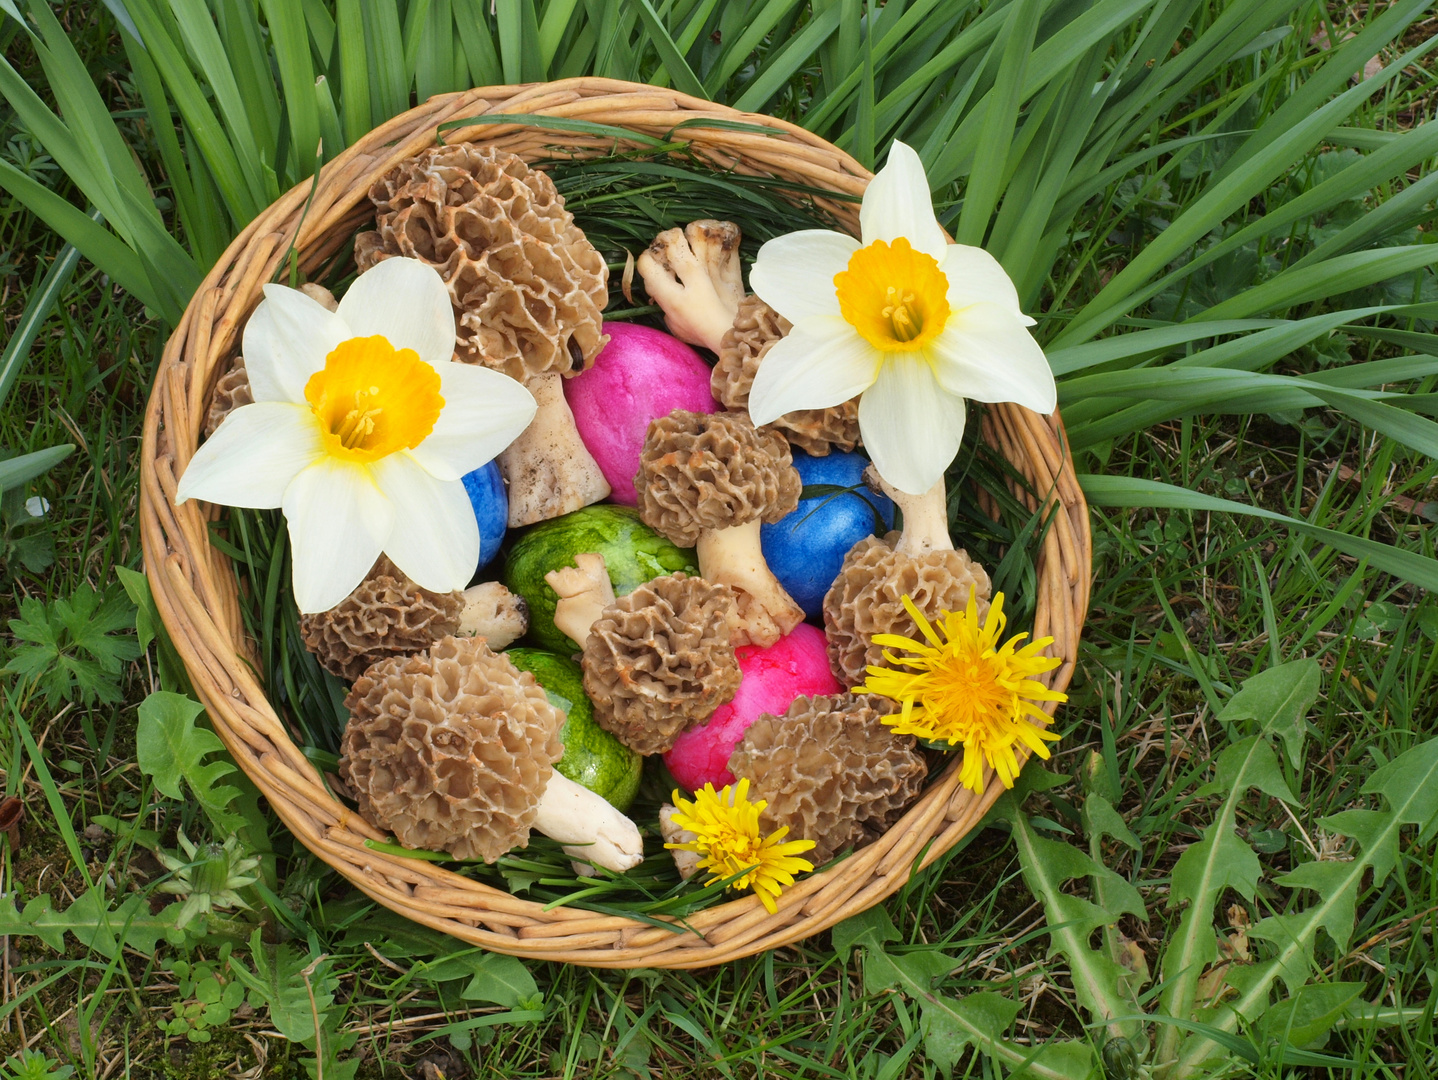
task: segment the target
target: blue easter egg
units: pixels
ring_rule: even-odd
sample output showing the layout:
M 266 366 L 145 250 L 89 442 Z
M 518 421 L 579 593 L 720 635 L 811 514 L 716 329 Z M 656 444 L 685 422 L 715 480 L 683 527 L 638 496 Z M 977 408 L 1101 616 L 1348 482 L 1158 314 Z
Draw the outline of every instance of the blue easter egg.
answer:
M 462 480 L 477 520 L 481 539 L 480 554 L 477 570 L 482 569 L 497 555 L 506 533 L 508 516 L 508 498 L 498 461 L 492 460 L 485 465 L 465 475 Z
M 815 486 L 857 489 L 840 495 L 831 491 L 802 498 L 796 509 L 777 523 L 761 525 L 761 546 L 770 569 L 810 619 L 820 617 L 824 597 L 838 574 L 846 554 L 855 543 L 876 531 L 876 512 L 882 519 L 881 533 L 892 527 L 896 510 L 890 498 L 866 488 L 861 477 L 869 462 L 862 454 L 835 452 L 823 457 L 812 457 L 796 449 L 792 460 L 806 489 Z

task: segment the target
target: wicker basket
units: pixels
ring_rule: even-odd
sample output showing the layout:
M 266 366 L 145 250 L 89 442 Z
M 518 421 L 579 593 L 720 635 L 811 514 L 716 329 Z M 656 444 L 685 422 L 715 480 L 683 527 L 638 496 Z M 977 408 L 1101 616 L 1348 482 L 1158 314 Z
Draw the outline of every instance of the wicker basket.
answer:
M 978 822 L 1003 789 L 993 776 L 981 796 L 959 786 L 957 760 L 884 837 L 828 870 L 802 878 L 784 893 L 773 916 L 751 894 L 695 913 L 673 931 L 639 921 L 562 907 L 551 910 L 426 862 L 371 850 L 364 841 L 385 838 L 334 797 L 292 740 L 254 675 L 231 563 L 209 540 L 207 528 L 218 509 L 191 501 L 178 509 L 173 502 L 177 478 L 195 451 L 214 383 L 237 347 L 240 330 L 294 242 L 301 268 L 311 272 L 326 264 L 373 213 L 366 191 L 397 163 L 435 144 L 437 124 L 487 113 L 534 114 L 583 119 L 662 138 L 681 139 L 713 164 L 849 195 L 862 193 L 870 174 L 844 153 L 798 127 L 765 116 L 744 114 L 668 90 L 593 78 L 518 87 L 489 87 L 435 98 L 374 130 L 322 170 L 306 213 L 311 184 L 297 186 L 254 220 L 230 246 L 195 294 L 163 354 L 144 427 L 140 517 L 146 568 L 160 613 L 221 739 L 293 834 L 366 894 L 408 918 L 496 952 L 603 967 L 700 967 L 751 955 L 816 933 L 882 900 L 960 840 Z M 1064 663 L 1050 679 L 1061 690 L 1071 678 L 1090 589 L 1090 536 L 1085 501 L 1076 482 L 1058 416 L 1044 418 L 1015 405 L 987 408 L 982 434 L 1042 492 L 1061 503 L 1037 560 L 1040 573 L 1034 636 L 1053 635 Z M 552 155 L 559 141 L 568 153 L 606 153 L 613 141 L 501 122 L 452 130 L 445 141 L 483 140 L 535 161 Z M 858 206 L 850 200 L 823 203 L 844 226 L 857 233 Z M 770 133 L 703 126 L 710 118 L 764 126 Z

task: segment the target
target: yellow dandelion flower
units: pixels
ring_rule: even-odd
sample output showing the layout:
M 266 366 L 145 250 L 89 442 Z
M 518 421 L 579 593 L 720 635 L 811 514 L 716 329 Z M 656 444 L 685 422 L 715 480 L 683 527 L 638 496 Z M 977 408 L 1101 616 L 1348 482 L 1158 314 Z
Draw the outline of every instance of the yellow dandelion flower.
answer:
M 677 789 L 673 794 L 675 824 L 697 835 L 695 841 L 665 844 L 665 848 L 691 851 L 700 856 L 699 868 L 709 872 L 708 883 L 742 874 L 727 887 L 734 890 L 751 888 L 771 914 L 777 911 L 775 901 L 784 887 L 794 883 L 794 874 L 815 869 L 809 861 L 795 856 L 816 846 L 813 840 L 783 841 L 789 830 L 784 826 L 768 836 L 760 836 L 759 813 L 768 805 L 764 799 L 751 803 L 747 797 L 749 781 L 746 777 L 716 793 L 711 783 L 695 793 L 694 802 L 681 798 Z
M 982 790 L 984 764 L 990 764 L 1006 787 L 1012 787 L 1020 769 L 1015 749 L 1019 743 L 1045 759 L 1050 755 L 1045 743 L 1059 736 L 1029 721 L 1031 717 L 1045 724 L 1049 718 L 1035 702 L 1066 702 L 1066 695 L 1049 689 L 1032 677 L 1057 668 L 1062 660 L 1038 654 L 1055 640 L 1049 636 L 1018 648 L 1028 634 L 1023 632 L 998 645 L 1006 623 L 1002 592 L 995 596 L 984 622 L 979 621 L 975 595 L 971 592 L 965 613 L 942 612 L 935 628 L 905 595 L 904 607 L 916 621 L 927 643 L 896 635 L 875 635 L 875 642 L 886 647 L 884 658 L 892 667 L 870 666 L 863 690 L 900 702 L 902 711 L 882 718 L 895 732 L 964 746 L 961 781 L 976 793 Z M 901 657 L 887 650 L 892 645 L 915 655 Z

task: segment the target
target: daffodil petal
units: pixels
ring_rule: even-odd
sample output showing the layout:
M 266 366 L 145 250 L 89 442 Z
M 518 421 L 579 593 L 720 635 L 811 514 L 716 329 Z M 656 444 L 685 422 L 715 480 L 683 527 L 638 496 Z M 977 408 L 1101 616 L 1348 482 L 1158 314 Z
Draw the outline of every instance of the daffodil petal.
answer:
M 868 245 L 880 240 L 891 243 L 898 237 L 906 237 L 915 250 L 925 252 L 942 263 L 950 243 L 933 210 L 931 191 L 918 153 L 902 142 L 894 141 L 885 165 L 868 185 L 861 203 L 860 222 L 863 245 Z
M 977 303 L 954 313 L 943 331 L 927 348 L 939 384 L 950 394 L 985 402 L 1015 402 L 1043 414 L 1052 413 L 1056 405 L 1056 385 L 1044 352 L 1026 328 L 1018 323 L 1012 314 L 992 303 Z
M 795 323 L 812 316 L 837 316 L 840 311 L 834 277 L 847 268 L 849 261 L 861 245 L 852 236 L 829 230 L 801 230 L 776 237 L 762 245 L 749 275 L 751 290 L 790 322 Z
M 412 349 L 426 362 L 435 365 L 451 361 L 456 338 L 453 308 L 446 288 L 437 271 L 416 259 L 394 256 L 381 262 L 358 277 L 340 301 L 338 311 L 355 336 L 383 335 L 397 349 Z
M 319 427 L 309 407 L 277 401 L 266 401 L 243 406 L 230 413 L 216 431 L 197 451 L 179 480 L 176 497 L 177 504 L 194 497 L 218 504 L 267 510 L 282 505 L 284 493 L 293 478 L 324 454 Z
M 914 354 L 890 354 L 884 363 L 874 384 L 861 396 L 858 416 L 862 440 L 879 474 L 897 489 L 914 495 L 926 493 L 940 479 L 960 448 L 967 414 L 963 400 L 946 392 L 938 383 L 928 363 Z
M 947 298 L 951 309 L 956 311 L 978 302 L 992 303 L 1012 313 L 1026 326 L 1034 325 L 1036 321 L 1022 313 L 1016 288 L 1001 264 L 987 251 L 976 246 L 949 244 L 941 261 L 941 268 L 949 283 Z
M 838 315 L 810 317 L 795 325 L 789 334 L 775 343 L 761 361 L 750 392 L 748 408 L 755 425 L 768 424 L 788 412 L 804 409 L 822 409 L 842 404 L 873 385 L 884 356 Z
M 383 551 L 419 586 L 437 593 L 465 588 L 479 561 L 480 539 L 476 518 L 461 482 L 437 479 L 407 452 L 399 452 L 372 465 L 377 484 L 395 506 L 395 517 Z
M 409 453 L 430 473 L 442 481 L 454 481 L 491 460 L 512 443 L 529 426 L 538 408 L 529 389 L 508 376 L 484 367 L 451 362 L 437 364 L 441 379 L 440 392 L 445 404 L 430 435 Z
M 285 491 L 283 503 L 292 549 L 294 594 L 301 613 L 324 612 L 341 602 L 362 581 L 380 553 L 396 511 L 374 483 L 367 468 L 326 457 L 298 474 Z
M 304 387 L 310 376 L 324 367 L 327 356 L 340 342 L 354 336 L 340 315 L 329 310 L 299 290 L 268 283 L 264 288 L 264 298 L 251 316 L 244 330 L 242 348 L 248 380 L 255 402 L 277 401 L 305 404 Z

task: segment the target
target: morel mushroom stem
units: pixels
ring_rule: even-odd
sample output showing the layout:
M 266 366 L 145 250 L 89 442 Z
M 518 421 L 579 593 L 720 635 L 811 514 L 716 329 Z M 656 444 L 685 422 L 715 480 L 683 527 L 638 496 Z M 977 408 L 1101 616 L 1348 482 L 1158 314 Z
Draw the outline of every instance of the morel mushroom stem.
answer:
M 457 636 L 482 637 L 493 651 L 502 650 L 523 635 L 528 630 L 528 609 L 524 600 L 512 593 L 500 582 L 485 582 L 463 591 L 463 605 L 459 617 Z
M 903 516 L 902 536 L 894 550 L 900 554 L 918 557 L 930 551 L 954 551 L 954 545 L 949 531 L 946 486 L 943 477 L 924 494 L 914 495 L 900 491 L 885 481 L 871 465 L 865 472 L 865 480 L 874 484 L 898 506 Z
M 747 643 L 767 647 L 788 634 L 804 619 L 804 613 L 769 569 L 762 553 L 760 520 L 756 518 L 744 524 L 700 533 L 696 546 L 701 576 L 710 583 L 729 585 L 737 594 L 740 633 L 748 638 Z
M 552 773 L 540 798 L 533 827 L 561 844 L 565 852 L 573 858 L 618 872 L 625 872 L 643 861 L 643 842 L 636 825 L 600 796 L 556 772 Z
M 564 397 L 561 374 L 551 371 L 531 377 L 526 383 L 539 408 L 529 427 L 498 458 L 509 488 L 509 527 L 518 527 L 558 517 L 606 499 L 612 490 L 576 430 L 573 414 Z
M 661 834 L 666 843 L 679 844 L 690 843 L 698 839 L 697 834 L 683 828 L 673 821 L 673 815 L 677 812 L 677 808 L 671 804 L 666 803 L 660 808 L 659 818 Z M 687 880 L 699 869 L 700 856 L 693 851 L 681 849 L 671 849 L 676 867 L 682 879 Z
M 705 219 L 689 223 L 683 230 L 675 228 L 661 232 L 636 261 L 649 296 L 662 308 L 669 331 L 683 341 L 718 352 L 724 335 L 734 323 L 735 316 L 744 294 L 740 264 L 741 229 L 732 222 Z
M 575 566 L 557 569 L 546 574 L 545 580 L 559 597 L 554 616 L 555 626 L 583 648 L 592 626 L 607 606 L 615 602 L 615 596 L 603 555 L 596 553 L 582 553 L 575 556 Z

